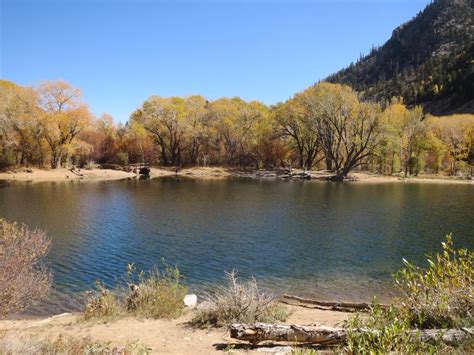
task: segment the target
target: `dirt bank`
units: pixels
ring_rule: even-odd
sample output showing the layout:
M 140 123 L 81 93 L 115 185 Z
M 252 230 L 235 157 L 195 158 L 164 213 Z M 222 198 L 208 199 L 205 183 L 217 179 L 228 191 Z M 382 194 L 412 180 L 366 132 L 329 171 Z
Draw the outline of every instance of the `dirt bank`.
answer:
M 79 314 L 67 314 L 50 318 L 27 320 L 8 320 L 0 321 L 0 354 L 3 348 L 17 349 L 21 351 L 25 345 L 37 343 L 46 340 L 55 341 L 60 336 L 65 338 L 72 337 L 76 339 L 88 337 L 94 341 L 120 347 L 132 343 L 140 343 L 150 348 L 152 353 L 161 354 L 201 354 L 226 353 L 225 349 L 231 349 L 235 352 L 241 352 L 261 354 L 255 350 L 248 352 L 239 341 L 230 339 L 228 332 L 224 329 L 216 329 L 204 330 L 190 327 L 189 322 L 193 315 L 193 311 L 189 311 L 176 320 L 156 320 L 129 318 L 106 322 L 83 322 Z M 292 313 L 285 324 L 299 324 L 303 325 L 320 324 L 332 326 L 341 325 L 343 321 L 353 314 L 341 312 L 325 311 L 300 307 L 289 306 Z

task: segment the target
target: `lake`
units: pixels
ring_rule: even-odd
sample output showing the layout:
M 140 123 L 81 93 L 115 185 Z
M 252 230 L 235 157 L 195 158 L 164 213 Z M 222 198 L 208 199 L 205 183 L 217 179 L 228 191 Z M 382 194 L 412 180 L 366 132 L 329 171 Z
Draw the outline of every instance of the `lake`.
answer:
M 370 300 L 374 294 L 383 300 L 394 295 L 390 274 L 402 267 L 402 257 L 423 264 L 425 253 L 438 251 L 445 234 L 453 232 L 456 246 L 474 248 L 474 185 L 396 183 L 362 184 L 291 181 L 269 181 L 248 179 L 198 180 L 167 178 L 147 181 L 117 181 L 94 183 L 69 183 L 3 184 L 0 188 L 0 216 L 45 230 L 52 240 L 52 246 L 46 261 L 54 272 L 54 289 L 49 299 L 29 310 L 31 314 L 47 314 L 80 309 L 83 292 L 92 289 L 96 280 L 101 280 L 108 285 L 115 285 L 125 272 L 128 263 L 134 262 L 138 269 L 148 270 L 155 264 L 160 266 L 164 257 L 168 264 L 178 265 L 192 291 L 199 294 L 224 281 L 226 271 L 237 270 L 242 278 L 256 277 L 261 286 L 278 294 L 289 293 L 324 299 L 353 300 Z

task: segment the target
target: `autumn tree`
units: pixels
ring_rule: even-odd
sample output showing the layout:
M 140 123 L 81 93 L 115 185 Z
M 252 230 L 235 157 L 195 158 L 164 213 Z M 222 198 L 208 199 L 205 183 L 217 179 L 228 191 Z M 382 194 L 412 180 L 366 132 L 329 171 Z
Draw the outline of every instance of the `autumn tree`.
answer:
M 132 122 L 126 124 L 118 127 L 119 147 L 119 151 L 116 155 L 122 164 L 135 163 L 140 163 L 159 164 L 160 160 L 157 154 L 152 136 L 148 133 L 142 125 L 137 122 L 132 121 Z
M 201 127 L 201 122 L 204 116 L 204 108 L 207 102 L 204 98 L 197 96 L 193 96 L 186 98 L 175 97 L 165 98 L 154 96 L 144 102 L 142 106 L 132 114 L 131 121 L 138 123 L 153 136 L 160 149 L 162 163 L 166 165 L 181 165 L 186 152 L 189 149 L 191 153 L 191 160 L 196 160 L 202 140 Z
M 7 81 L 0 81 L 0 138 L 3 142 L 2 146 L 4 150 L 4 155 L 11 154 L 11 163 L 18 164 L 34 164 L 43 165 L 44 157 L 44 144 L 40 119 L 41 112 L 37 104 L 37 96 L 35 91 L 31 88 L 22 87 Z
M 320 83 L 305 91 L 305 100 L 306 110 L 311 113 L 307 116 L 311 119 L 326 158 L 331 160 L 335 174 L 332 180 L 343 181 L 351 170 L 361 165 L 367 157 L 371 156 L 376 148 L 380 143 L 380 106 L 373 104 L 361 102 L 356 93 L 350 87 L 326 83 Z
M 409 111 L 403 124 L 402 133 L 402 152 L 404 171 L 405 178 L 409 174 L 418 173 L 420 155 L 423 153 L 425 146 L 425 140 L 426 126 L 424 120 L 423 111 L 421 107 L 417 106 Z
M 185 103 L 186 111 L 186 115 L 185 120 L 187 145 L 186 145 L 188 157 L 188 163 L 193 165 L 197 164 L 199 159 L 202 158 L 203 153 L 202 150 L 204 146 L 208 143 L 210 132 L 210 128 L 207 122 L 206 117 L 208 102 L 204 97 L 195 95 L 188 97 Z
M 460 163 L 467 160 L 474 144 L 474 115 L 455 115 L 440 117 L 430 116 L 426 122 L 428 131 L 431 133 L 445 146 L 450 158 L 450 175 L 456 175 L 458 171 L 458 167 Z
M 275 110 L 275 114 L 278 126 L 276 133 L 278 137 L 289 138 L 297 153 L 298 157 L 298 167 L 310 170 L 314 166 L 318 154 L 321 148 L 318 134 L 314 125 L 314 121 L 311 116 L 313 113 L 309 104 L 310 96 L 307 91 L 297 95 L 283 104 L 276 106 Z M 328 168 L 331 169 L 331 163 L 329 160 L 327 163 Z
M 381 141 L 376 153 L 379 164 L 379 172 L 393 174 L 400 171 L 402 162 L 403 132 L 404 126 L 408 118 L 409 111 L 408 110 L 401 99 L 393 98 L 386 108 L 383 111 L 381 117 Z
M 269 109 L 263 104 L 256 101 L 246 102 L 238 97 L 233 98 L 223 98 L 209 103 L 208 114 L 210 118 L 209 122 L 215 129 L 217 144 L 221 146 L 221 150 L 225 164 L 245 166 L 257 162 L 251 152 L 253 147 L 258 144 L 258 135 L 259 131 L 262 127 L 262 122 L 266 122 L 270 114 Z
M 44 112 L 41 122 L 44 137 L 49 145 L 51 152 L 51 168 L 60 168 L 66 157 L 79 147 L 74 140 L 91 122 L 92 116 L 87 107 L 82 101 L 80 90 L 63 81 L 56 81 L 54 82 L 45 82 L 38 87 L 39 99 L 40 106 Z

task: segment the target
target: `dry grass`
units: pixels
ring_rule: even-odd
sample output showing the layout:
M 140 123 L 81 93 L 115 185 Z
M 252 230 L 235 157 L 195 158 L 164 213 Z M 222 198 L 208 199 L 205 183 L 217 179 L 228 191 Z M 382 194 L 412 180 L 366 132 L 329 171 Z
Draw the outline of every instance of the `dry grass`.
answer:
M 86 304 L 84 316 L 85 320 L 115 318 L 127 315 L 133 315 L 146 318 L 159 319 L 172 319 L 177 317 L 182 314 L 184 307 L 183 299 L 186 294 L 188 289 L 182 282 L 182 277 L 178 268 L 166 266 L 162 272 L 156 268 L 147 273 L 141 272 L 136 276 L 134 264 L 130 264 L 128 268 L 126 281 L 128 285 L 127 290 L 124 295 L 123 289 L 107 290 L 99 281 L 97 284 L 98 292 L 91 295 Z
M 147 274 L 140 273 L 138 277 L 138 284 L 134 283 L 130 285 L 131 292 L 127 298 L 127 310 L 139 316 L 156 319 L 163 318 L 169 319 L 175 318 L 181 314 L 184 308 L 183 300 L 188 290 L 182 283 L 182 277 L 177 267 L 166 267 L 163 272 L 155 268 Z
M 232 323 L 239 323 L 268 322 L 284 321 L 288 315 L 287 308 L 276 301 L 273 295 L 264 293 L 259 290 L 256 280 L 254 279 L 246 283 L 240 283 L 237 278 L 235 272 L 227 273 L 228 279 L 228 287 L 220 288 L 214 293 L 206 297 L 206 300 L 197 311 L 195 316 L 192 321 L 193 324 L 200 327 L 213 326 L 217 327 L 226 326 Z
M 122 345 L 113 345 L 109 342 L 98 342 L 94 341 L 89 337 L 80 338 L 70 337 L 66 337 L 61 334 L 55 338 L 51 339 L 40 339 L 32 337 L 26 337 L 18 334 L 12 333 L 0 336 L 0 354 L 10 355 L 19 354 L 26 355 L 41 354 L 54 355 L 99 354 L 127 355 L 128 354 L 148 354 L 152 351 L 147 346 L 138 341 L 132 342 Z
M 42 266 L 42 259 L 48 251 L 50 242 L 43 231 L 37 229 L 31 230 L 25 225 L 20 226 L 15 223 L 10 223 L 0 218 L 0 319 L 5 317 L 14 312 L 19 312 L 36 301 L 42 299 L 50 291 L 52 276 L 48 269 Z
M 117 296 L 112 292 L 108 290 L 98 281 L 96 284 L 100 291 L 98 294 L 94 293 L 90 293 L 90 296 L 86 302 L 86 305 L 84 313 L 84 320 L 96 319 L 113 318 L 120 316 L 124 314 L 124 308 L 120 302 Z

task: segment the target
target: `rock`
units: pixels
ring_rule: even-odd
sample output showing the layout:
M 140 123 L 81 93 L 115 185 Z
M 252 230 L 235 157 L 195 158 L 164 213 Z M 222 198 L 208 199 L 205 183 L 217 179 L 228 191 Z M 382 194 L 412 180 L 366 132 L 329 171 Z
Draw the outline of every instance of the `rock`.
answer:
M 186 295 L 183 300 L 186 307 L 194 308 L 197 304 L 197 296 L 194 294 L 188 294 L 190 295 Z
M 294 349 L 290 346 L 277 346 L 273 347 L 260 347 L 256 349 L 256 351 L 270 354 L 281 355 L 291 354 L 292 353 Z

